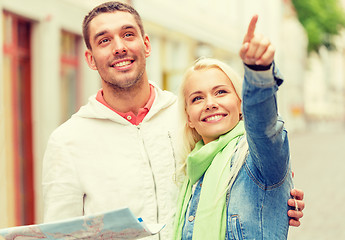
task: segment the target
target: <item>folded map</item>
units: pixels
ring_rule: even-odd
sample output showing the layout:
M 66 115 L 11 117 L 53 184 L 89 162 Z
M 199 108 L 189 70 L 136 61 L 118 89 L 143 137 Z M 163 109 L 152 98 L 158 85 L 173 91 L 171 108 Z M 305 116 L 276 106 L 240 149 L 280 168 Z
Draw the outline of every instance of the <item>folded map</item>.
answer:
M 90 239 L 96 240 L 113 239 L 138 239 L 156 234 L 164 228 L 165 224 L 145 224 L 143 220 L 135 216 L 129 208 L 123 208 L 112 211 L 88 216 L 85 216 L 69 219 L 63 221 L 33 225 L 29 225 L 0 229 L 0 240 L 6 240 L 23 239 L 27 240 L 40 239 Z

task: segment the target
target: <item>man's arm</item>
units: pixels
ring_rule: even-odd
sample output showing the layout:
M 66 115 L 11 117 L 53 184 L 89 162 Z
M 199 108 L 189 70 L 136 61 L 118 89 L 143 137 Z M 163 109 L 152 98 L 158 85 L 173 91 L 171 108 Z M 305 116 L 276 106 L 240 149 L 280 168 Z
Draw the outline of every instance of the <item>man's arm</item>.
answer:
M 75 167 L 69 155 L 67 146 L 61 147 L 58 140 L 53 137 L 51 137 L 48 143 L 43 162 L 42 182 L 42 186 L 44 206 L 44 222 L 50 222 L 83 215 L 83 193 L 79 183 Z

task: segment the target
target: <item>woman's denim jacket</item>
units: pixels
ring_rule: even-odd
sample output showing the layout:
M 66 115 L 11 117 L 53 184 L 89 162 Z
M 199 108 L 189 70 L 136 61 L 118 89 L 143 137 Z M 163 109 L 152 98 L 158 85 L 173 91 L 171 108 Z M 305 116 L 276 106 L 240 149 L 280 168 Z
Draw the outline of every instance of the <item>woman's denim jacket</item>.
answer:
M 290 190 L 293 186 L 289 162 L 289 147 L 286 129 L 284 129 L 284 121 L 278 116 L 276 94 L 278 87 L 283 81 L 274 63 L 270 70 L 262 71 L 255 71 L 245 66 L 245 74 L 243 86 L 243 100 L 242 105 L 247 139 L 249 147 L 249 153 L 246 160 L 237 177 L 227 197 L 228 206 L 227 211 L 227 228 L 226 239 L 267 239 L 271 240 L 280 239 L 286 239 L 289 226 L 289 218 L 287 214 L 289 207 L 286 203 L 290 197 Z M 197 207 L 200 188 L 196 188 L 192 198 L 189 211 L 189 215 L 195 213 Z M 183 232 L 183 239 L 189 239 L 192 235 L 193 225 L 186 221 Z

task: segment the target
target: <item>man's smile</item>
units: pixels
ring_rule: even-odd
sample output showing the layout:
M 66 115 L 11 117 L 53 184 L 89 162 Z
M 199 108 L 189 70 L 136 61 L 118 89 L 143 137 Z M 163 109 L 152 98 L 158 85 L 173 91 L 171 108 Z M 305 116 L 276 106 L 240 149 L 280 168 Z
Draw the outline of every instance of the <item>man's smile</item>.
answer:
M 125 59 L 127 60 L 116 61 L 115 63 L 111 64 L 111 67 L 116 68 L 122 68 L 120 69 L 128 67 L 135 61 L 133 60 L 131 60 Z

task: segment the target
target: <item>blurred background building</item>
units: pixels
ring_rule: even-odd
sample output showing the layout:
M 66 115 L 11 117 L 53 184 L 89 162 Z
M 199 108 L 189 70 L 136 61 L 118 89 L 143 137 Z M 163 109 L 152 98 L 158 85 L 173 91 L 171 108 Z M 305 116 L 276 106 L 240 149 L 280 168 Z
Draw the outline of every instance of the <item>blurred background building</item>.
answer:
M 42 221 L 41 170 L 45 147 L 50 133 L 87 102 L 87 98 L 101 88 L 98 73 L 89 69 L 84 60 L 85 47 L 82 39 L 81 30 L 82 20 L 89 10 L 104 1 L 98 0 L 0 0 L 0 80 L 0 228 L 26 224 L 38 223 Z M 297 19 L 294 10 L 289 0 L 140 0 L 127 0 L 141 13 L 145 29 L 150 38 L 152 46 L 152 53 L 148 60 L 148 70 L 149 78 L 163 88 L 176 93 L 184 71 L 196 59 L 201 56 L 208 56 L 218 58 L 230 64 L 242 74 L 242 64 L 238 56 L 238 52 L 251 17 L 255 13 L 259 14 L 257 31 L 267 35 L 276 47 L 276 61 L 286 80 L 278 96 L 280 112 L 286 121 L 289 132 L 299 132 L 311 127 L 321 128 L 335 122 L 337 127 L 343 127 L 345 118 L 345 32 L 336 38 L 337 51 L 331 52 L 322 48 L 319 55 L 307 55 L 307 39 L 304 29 Z

